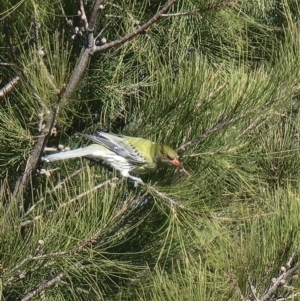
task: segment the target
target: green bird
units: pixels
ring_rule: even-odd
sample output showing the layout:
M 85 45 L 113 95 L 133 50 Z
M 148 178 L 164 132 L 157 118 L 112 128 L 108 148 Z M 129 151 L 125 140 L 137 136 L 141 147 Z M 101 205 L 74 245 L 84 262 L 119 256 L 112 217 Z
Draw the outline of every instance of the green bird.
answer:
M 41 159 L 48 162 L 73 158 L 83 157 L 94 160 L 103 160 L 120 172 L 123 177 L 134 179 L 132 180 L 142 183 L 140 178 L 130 175 L 130 171 L 139 174 L 148 173 L 156 169 L 160 163 L 176 166 L 174 167 L 183 168 L 177 153 L 171 148 L 165 145 L 156 143 L 146 139 L 135 137 L 123 136 L 99 131 L 95 135 L 79 134 L 82 136 L 90 140 L 94 143 L 86 147 L 54 154 L 42 157 Z

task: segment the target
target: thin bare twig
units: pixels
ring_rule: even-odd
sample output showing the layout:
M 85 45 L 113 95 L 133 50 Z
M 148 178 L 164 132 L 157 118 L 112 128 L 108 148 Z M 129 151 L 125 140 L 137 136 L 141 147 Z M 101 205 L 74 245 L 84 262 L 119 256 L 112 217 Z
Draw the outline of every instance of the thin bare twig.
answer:
M 39 220 L 40 220 L 45 216 L 42 214 L 40 215 L 38 215 L 29 220 L 27 220 L 23 221 L 20 225 L 20 227 L 25 227 L 30 225 L 34 223 Z M 50 210 L 46 213 L 49 214 L 53 213 L 53 210 Z
M 102 2 L 102 0 L 97 0 L 94 2 L 94 6 L 91 14 L 89 20 L 89 24 L 88 31 L 93 32 L 94 30 L 94 26 L 95 26 L 98 15 L 99 9 Z
M 107 2 L 107 4 L 111 5 L 111 6 L 116 8 L 123 12 L 124 12 L 128 15 L 131 20 L 131 21 L 135 22 L 136 21 L 132 14 L 125 9 L 118 5 L 113 3 Z
M 217 88 L 215 91 L 209 93 L 208 98 L 214 98 L 218 95 L 219 95 L 222 90 L 227 86 L 227 83 L 224 83 L 218 87 Z
M 89 24 L 88 29 L 88 39 L 89 43 L 88 47 L 83 53 L 76 68 L 75 68 L 67 85 L 66 90 L 61 101 L 60 106 L 64 106 L 65 102 L 67 101 L 77 88 L 80 81 L 83 76 L 86 69 L 89 63 L 91 56 L 94 52 L 94 45 L 95 45 L 94 41 L 93 32 L 97 17 L 101 0 L 96 0 L 88 23 Z
M 28 262 L 36 260 L 41 260 L 49 258 L 58 257 L 64 256 L 70 253 L 70 251 L 57 251 L 59 252 L 55 252 L 43 254 L 35 256 L 33 256 L 29 255 L 14 267 L 10 270 L 10 272 L 14 272 L 19 270 Z M 11 280 L 12 279 L 7 279 L 9 280 L 5 283 L 8 284 Z
M 279 277 L 273 279 L 269 288 L 262 296 L 259 301 L 266 301 L 270 300 L 271 296 L 275 294 L 279 287 L 283 286 L 287 280 L 291 279 L 292 277 L 296 272 L 299 268 L 300 264 L 300 261 L 297 261 L 292 267 L 292 263 L 296 254 L 297 253 L 293 253 L 286 265 L 288 267 L 282 273 Z
M 17 85 L 21 78 L 19 76 L 15 76 L 13 79 L 2 88 L 0 90 L 0 99 L 2 98 L 8 93 L 13 90 L 13 88 Z
M 51 130 L 57 118 L 58 110 L 56 109 L 46 125 L 41 135 L 38 139 L 36 144 L 27 161 L 23 175 L 19 178 L 15 186 L 14 193 L 13 191 L 13 196 L 17 199 L 19 199 L 28 183 L 30 181 L 33 170 L 35 170 L 39 159 L 43 149 L 48 139 L 48 133 L 51 133 Z
M 84 21 L 85 25 L 85 30 L 88 30 L 89 25 L 85 11 L 83 0 L 80 0 L 80 4 L 81 18 Z
M 33 24 L 34 38 L 35 47 L 37 51 L 40 50 L 41 46 L 40 44 L 39 31 L 41 25 L 38 20 L 39 19 L 34 18 Z
M 159 19 L 161 18 L 163 14 L 169 10 L 170 8 L 177 0 L 170 0 L 159 12 L 158 10 L 157 14 L 144 24 L 130 33 L 119 39 L 101 46 L 96 46 L 95 48 L 95 52 L 97 52 L 112 48 L 121 44 L 123 44 L 128 41 L 135 37 L 137 35 L 143 33 Z
M 94 41 L 95 41 L 102 35 L 105 30 L 109 25 L 111 22 L 109 21 L 104 27 L 103 29 L 102 27 L 102 29 L 95 38 Z
M 191 174 L 183 167 L 179 168 L 180 173 L 181 172 L 184 172 L 188 177 L 189 179 L 191 176 Z
M 28 293 L 27 294 L 24 298 L 21 299 L 21 301 L 28 301 L 33 298 L 37 295 L 41 293 L 43 291 L 61 281 L 62 278 L 65 277 L 65 273 L 61 272 L 53 278 L 48 281 L 43 282 L 38 285 L 35 289 Z
M 249 285 L 249 287 L 253 297 L 255 300 L 256 301 L 260 301 L 258 297 L 256 295 L 256 290 L 251 281 L 249 277 L 249 275 L 247 280 Z
M 160 15 L 163 17 L 172 17 L 187 16 L 196 14 L 200 12 L 201 10 L 202 9 L 198 9 L 190 11 L 176 13 L 164 14 Z
M 0 66 L 15 66 L 15 63 L 12 63 L 0 62 Z
M 73 26 L 73 24 L 72 20 L 68 19 L 65 13 L 61 0 L 59 2 L 59 3 L 62 13 L 66 20 L 66 22 L 69 26 Z
M 248 127 L 239 134 L 235 139 L 236 140 L 240 139 L 243 136 L 248 132 L 253 129 L 257 127 L 258 124 L 260 124 L 262 119 L 266 119 L 266 116 L 260 116 L 257 118 L 252 122 L 251 123 Z
M 286 297 L 280 297 L 275 300 L 277 301 L 283 301 L 292 300 L 296 300 L 295 298 L 299 296 L 299 293 L 295 293 Z

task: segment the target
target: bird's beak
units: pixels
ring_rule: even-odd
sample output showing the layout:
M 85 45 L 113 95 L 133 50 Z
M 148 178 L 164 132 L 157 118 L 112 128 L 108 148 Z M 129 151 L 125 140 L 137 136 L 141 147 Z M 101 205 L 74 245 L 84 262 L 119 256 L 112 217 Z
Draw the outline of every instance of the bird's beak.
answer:
M 170 161 L 170 162 L 173 166 L 177 167 L 182 168 L 182 166 L 181 162 L 177 159 L 176 158 Z

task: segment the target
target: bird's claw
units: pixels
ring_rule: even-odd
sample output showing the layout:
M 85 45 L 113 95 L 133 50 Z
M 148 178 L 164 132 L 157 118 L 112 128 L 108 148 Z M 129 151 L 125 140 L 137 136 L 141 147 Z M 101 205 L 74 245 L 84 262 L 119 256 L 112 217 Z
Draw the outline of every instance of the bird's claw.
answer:
M 131 176 L 130 178 L 134 181 L 134 187 L 137 187 L 139 183 L 140 184 L 143 185 L 144 183 L 141 178 Z

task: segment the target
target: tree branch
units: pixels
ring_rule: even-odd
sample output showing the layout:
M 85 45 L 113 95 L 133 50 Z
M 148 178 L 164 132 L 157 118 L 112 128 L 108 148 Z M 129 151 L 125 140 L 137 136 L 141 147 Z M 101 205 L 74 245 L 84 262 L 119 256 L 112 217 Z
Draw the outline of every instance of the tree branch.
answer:
M 63 186 L 64 185 L 75 176 L 83 171 L 86 167 L 82 167 L 66 177 L 65 179 L 61 181 L 52 189 L 48 192 L 50 194 L 56 191 L 57 190 L 62 188 Z M 42 197 L 27 210 L 24 216 L 28 216 L 32 211 L 36 209 L 39 205 L 45 201 L 46 197 Z
M 2 98 L 8 93 L 17 85 L 20 80 L 20 77 L 19 76 L 15 76 L 13 79 L 2 88 L 0 90 L 0 99 Z
M 194 145 L 192 144 L 198 143 L 204 140 L 208 137 L 215 133 L 216 133 L 232 124 L 250 114 L 253 110 L 251 110 L 247 112 L 238 116 L 227 121 L 222 121 L 226 118 L 223 115 L 219 117 L 214 125 L 210 128 L 203 134 L 179 146 L 176 150 L 177 151 L 183 150 L 184 149 L 189 146 Z
M 31 178 L 32 172 L 35 170 L 41 154 L 45 145 L 47 142 L 49 136 L 47 135 L 52 132 L 51 131 L 52 128 L 56 121 L 58 113 L 58 110 L 55 110 L 53 116 L 47 123 L 45 127 L 41 136 L 39 137 L 37 142 L 26 163 L 26 166 L 23 174 L 18 180 L 15 186 L 14 193 L 13 191 L 13 196 L 18 199 L 19 199 L 23 192 L 25 188 L 29 182 Z
M 84 6 L 83 0 L 80 0 L 80 6 L 81 16 L 81 20 L 83 20 L 85 24 L 85 30 L 88 30 L 89 26 L 89 25 L 85 11 Z
M 28 301 L 33 298 L 38 294 L 45 290 L 46 289 L 52 286 L 61 281 L 61 280 L 65 275 L 66 274 L 62 272 L 50 280 L 48 281 L 46 281 L 38 285 L 38 287 L 30 292 L 23 298 L 22 297 L 21 301 Z
M 287 268 L 288 267 L 279 277 L 272 279 L 272 282 L 268 290 L 263 295 L 260 299 L 260 301 L 266 301 L 270 300 L 271 296 L 275 294 L 279 287 L 284 285 L 287 280 L 291 279 L 298 269 L 300 265 L 300 262 L 298 261 L 293 265 L 295 266 L 291 266 L 291 261 L 292 261 L 295 254 L 293 254 L 287 264 Z
M 178 0 L 171 0 L 152 18 L 147 22 L 132 32 L 123 37 L 119 39 L 101 46 L 96 46 L 95 48 L 95 52 L 99 52 L 105 50 L 106 50 L 124 43 L 130 40 L 136 36 L 137 35 L 143 33 L 152 25 L 159 19 L 161 18 L 163 14 L 169 10 L 169 8 Z
M 167 12 L 168 10 L 177 0 L 171 0 L 152 18 L 138 29 L 120 39 L 102 46 L 95 47 L 93 35 L 94 27 L 97 19 L 100 3 L 101 5 L 101 0 L 96 0 L 88 23 L 89 25 L 88 31 L 89 33 L 89 44 L 87 49 L 85 49 L 81 57 L 77 66 L 74 70 L 64 92 L 59 95 L 58 105 L 54 113 L 52 118 L 48 120 L 42 134 L 38 140 L 32 152 L 27 161 L 24 173 L 19 179 L 15 186 L 14 195 L 18 199 L 31 179 L 32 172 L 36 169 L 37 163 L 51 131 L 55 124 L 59 114 L 59 111 L 63 108 L 78 86 L 86 70 L 92 55 L 96 52 L 102 51 L 124 43 L 128 41 L 137 35 L 143 32 L 157 21 L 163 13 Z
M 98 15 L 99 7 L 102 2 L 102 0 L 96 0 L 90 17 L 89 22 L 88 31 L 89 31 L 93 32 L 94 30 L 95 25 Z
M 113 178 L 105 181 L 82 193 L 71 199 L 59 205 L 57 209 L 61 209 L 62 208 L 70 205 L 74 203 L 85 196 L 96 191 L 109 184 L 117 181 L 119 180 L 118 176 Z M 36 221 L 41 219 L 47 214 L 53 214 L 54 210 L 48 210 L 45 214 L 41 214 L 32 218 L 33 219 L 23 221 L 20 225 L 22 227 L 28 226 Z M 39 205 L 44 201 L 44 198 L 41 198 L 38 202 L 29 208 L 29 209 L 24 216 L 26 216 L 31 212 Z M 61 182 L 50 191 L 52 192 L 62 187 L 62 185 L 66 182 Z M 67 177 L 66 180 L 69 180 L 69 177 Z M 71 175 L 74 177 L 75 173 Z

